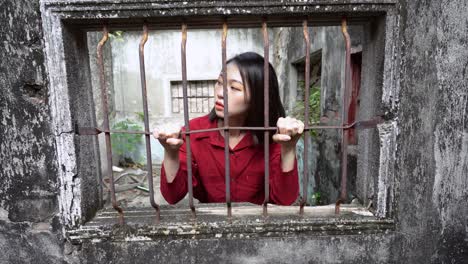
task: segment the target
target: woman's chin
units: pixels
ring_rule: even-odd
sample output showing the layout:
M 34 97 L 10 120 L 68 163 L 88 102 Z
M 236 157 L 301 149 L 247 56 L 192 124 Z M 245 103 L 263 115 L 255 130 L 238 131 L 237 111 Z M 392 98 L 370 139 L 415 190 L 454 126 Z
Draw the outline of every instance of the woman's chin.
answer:
M 216 109 L 215 111 L 218 118 L 224 118 L 224 111 L 220 110 L 218 110 Z

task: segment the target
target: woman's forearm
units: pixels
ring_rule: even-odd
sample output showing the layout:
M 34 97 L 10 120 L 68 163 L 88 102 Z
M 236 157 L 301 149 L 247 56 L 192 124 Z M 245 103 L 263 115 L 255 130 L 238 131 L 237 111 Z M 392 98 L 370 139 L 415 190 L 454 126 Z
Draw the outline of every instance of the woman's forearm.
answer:
M 164 158 L 163 163 L 165 171 L 166 177 L 166 179 L 168 183 L 172 183 L 174 180 L 179 169 L 180 165 L 179 155 L 178 151 L 169 151 L 165 150 L 164 153 Z
M 294 169 L 294 165 L 296 154 L 296 149 L 294 144 L 294 146 L 282 145 L 281 148 L 281 164 L 282 172 L 288 172 Z

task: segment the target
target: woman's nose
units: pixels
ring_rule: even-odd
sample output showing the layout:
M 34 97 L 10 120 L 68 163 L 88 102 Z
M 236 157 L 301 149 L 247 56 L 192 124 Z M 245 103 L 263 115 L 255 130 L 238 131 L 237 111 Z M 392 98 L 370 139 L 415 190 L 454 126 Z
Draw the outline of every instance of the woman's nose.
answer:
M 223 97 L 223 87 L 221 86 L 219 87 L 217 87 L 216 90 L 216 95 L 219 99 L 223 99 L 224 95 Z

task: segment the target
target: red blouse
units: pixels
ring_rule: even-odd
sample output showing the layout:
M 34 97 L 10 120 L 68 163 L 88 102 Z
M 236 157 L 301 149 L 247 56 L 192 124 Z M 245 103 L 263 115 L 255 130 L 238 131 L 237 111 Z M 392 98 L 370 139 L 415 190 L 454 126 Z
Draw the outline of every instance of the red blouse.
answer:
M 225 202 L 226 189 L 225 184 L 224 137 L 217 131 L 211 132 L 195 133 L 191 135 L 192 167 L 193 174 L 192 179 L 194 197 L 203 203 L 216 202 Z M 262 204 L 264 200 L 264 145 L 254 143 L 254 138 L 248 131 L 238 144 L 230 150 L 231 202 L 248 202 L 258 204 Z M 270 143 L 270 156 L 269 202 L 284 205 L 291 205 L 296 199 L 299 191 L 298 180 L 297 161 L 295 160 L 294 169 L 288 172 L 281 172 L 281 146 L 276 143 Z M 161 170 L 161 192 L 168 203 L 174 204 L 184 198 L 188 191 L 187 183 L 186 146 L 184 142 L 179 151 L 180 167 L 172 184 L 167 182 L 164 165 Z M 217 127 L 217 121 L 210 122 L 208 115 L 193 119 L 189 123 L 191 130 L 211 128 Z

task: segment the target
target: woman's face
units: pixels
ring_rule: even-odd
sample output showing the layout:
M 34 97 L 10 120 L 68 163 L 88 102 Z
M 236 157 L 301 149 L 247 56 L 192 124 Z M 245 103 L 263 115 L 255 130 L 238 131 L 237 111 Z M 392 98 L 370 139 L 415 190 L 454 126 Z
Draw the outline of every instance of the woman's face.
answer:
M 248 107 L 250 102 L 250 94 L 246 85 L 242 82 L 242 78 L 240 72 L 238 68 L 234 63 L 227 64 L 227 81 L 228 103 L 228 113 L 230 118 L 244 118 L 247 114 Z M 218 117 L 223 118 L 224 116 L 224 108 L 223 85 L 224 81 L 221 73 L 215 86 L 215 110 Z

